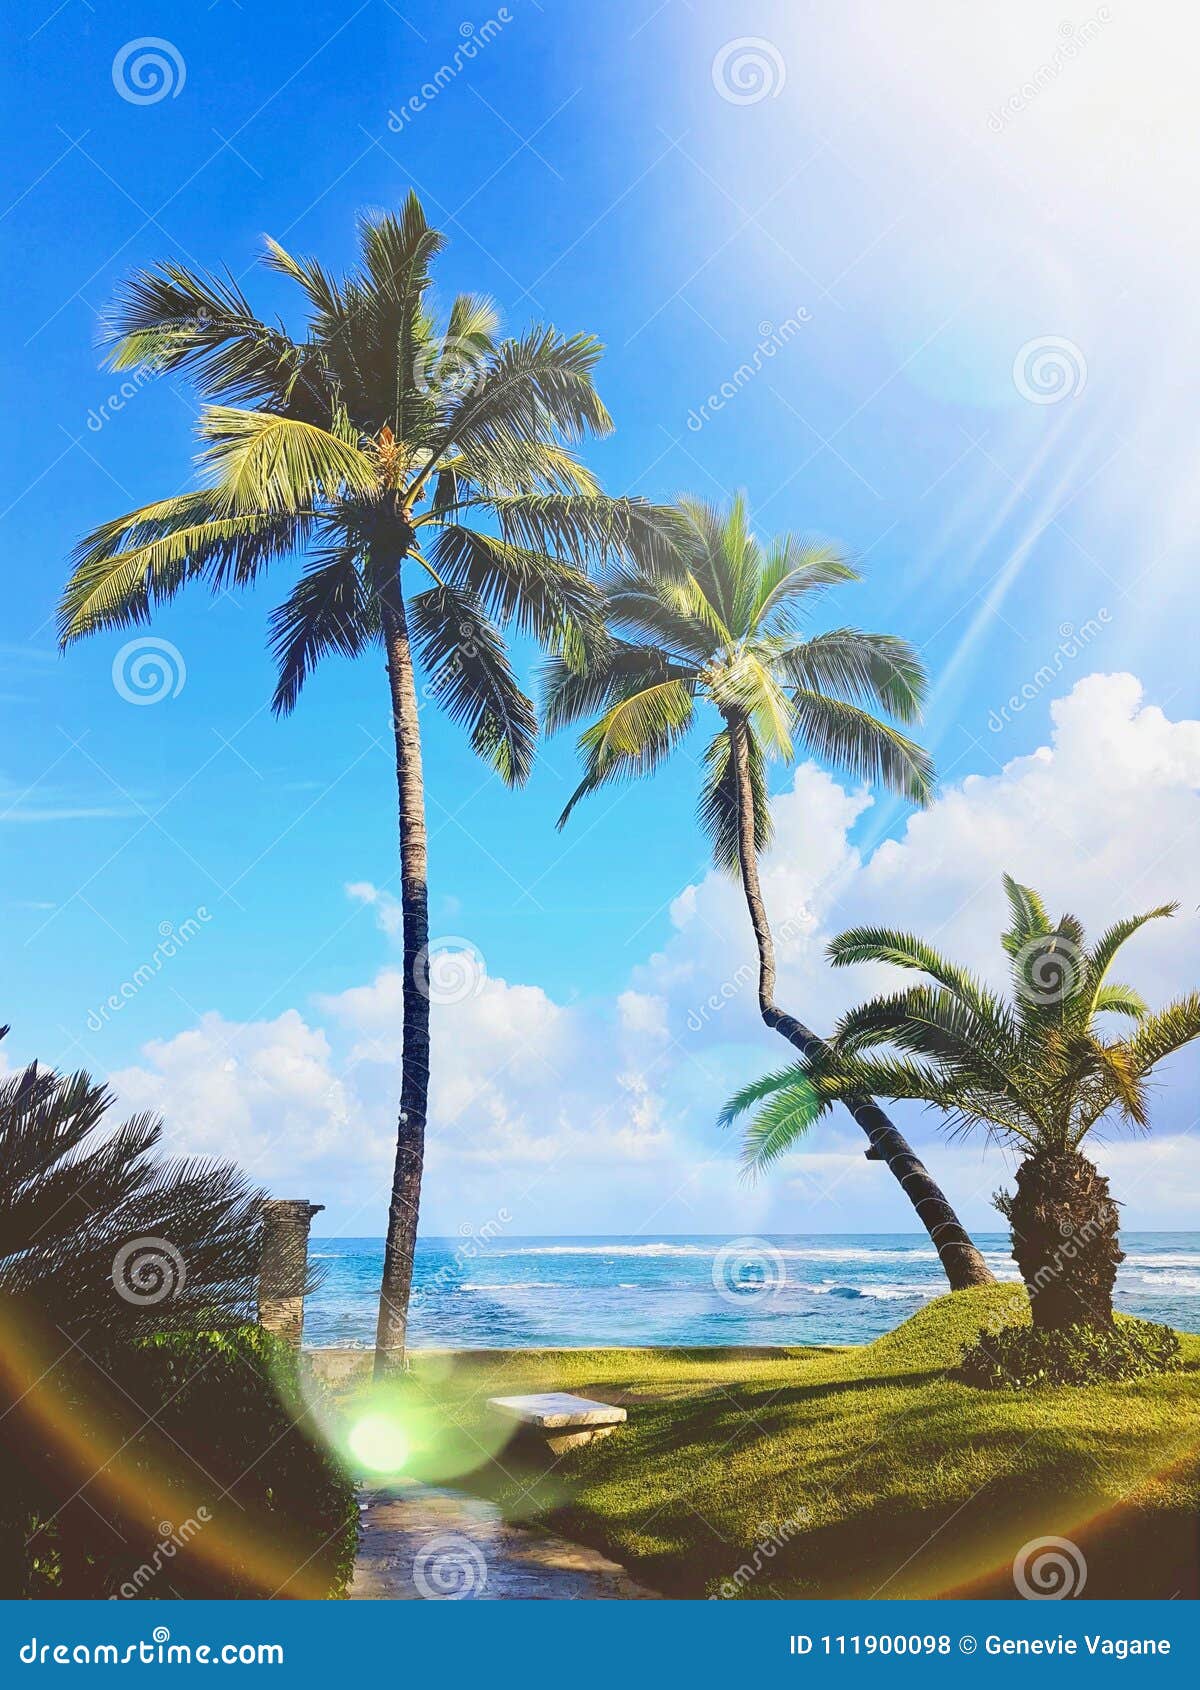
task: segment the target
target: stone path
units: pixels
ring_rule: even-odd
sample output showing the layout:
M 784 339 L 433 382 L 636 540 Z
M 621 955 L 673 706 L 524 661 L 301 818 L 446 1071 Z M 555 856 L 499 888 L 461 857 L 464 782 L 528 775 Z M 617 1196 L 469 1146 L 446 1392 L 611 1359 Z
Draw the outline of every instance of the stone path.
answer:
M 410 1483 L 363 1489 L 362 1533 L 350 1598 L 365 1600 L 477 1599 L 488 1600 L 652 1600 L 660 1598 L 602 1555 L 539 1530 L 506 1523 L 494 1504 L 448 1490 Z

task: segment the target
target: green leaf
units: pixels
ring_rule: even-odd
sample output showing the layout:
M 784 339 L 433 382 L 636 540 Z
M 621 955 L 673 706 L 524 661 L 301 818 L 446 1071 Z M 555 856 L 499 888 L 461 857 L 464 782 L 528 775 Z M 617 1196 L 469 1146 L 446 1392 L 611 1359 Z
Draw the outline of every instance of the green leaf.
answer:
M 420 655 L 428 674 L 427 696 L 446 710 L 451 719 L 468 727 L 473 748 L 511 785 L 523 784 L 531 772 L 536 739 L 536 717 L 531 703 L 518 686 L 504 651 L 502 640 L 476 595 L 460 588 L 440 586 L 415 595 L 408 605 L 409 620 Z

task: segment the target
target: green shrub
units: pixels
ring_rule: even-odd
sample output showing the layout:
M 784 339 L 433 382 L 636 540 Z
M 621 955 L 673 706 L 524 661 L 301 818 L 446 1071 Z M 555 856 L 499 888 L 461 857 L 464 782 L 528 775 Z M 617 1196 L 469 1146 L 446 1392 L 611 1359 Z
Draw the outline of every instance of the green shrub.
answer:
M 961 1373 L 968 1383 L 987 1389 L 1019 1389 L 1058 1385 L 1085 1385 L 1135 1379 L 1171 1371 L 1179 1366 L 1180 1341 L 1172 1328 L 1132 1318 L 1119 1318 L 1112 1326 L 1101 1328 L 1081 1324 L 1059 1329 L 1047 1329 L 1029 1325 L 1007 1326 L 996 1332 L 983 1330 L 962 1354 Z
M 56 1597 L 187 1598 L 340 1597 L 348 1585 L 356 1550 L 358 1513 L 354 1487 L 320 1439 L 308 1386 L 301 1388 L 297 1356 L 282 1340 L 249 1325 L 226 1332 L 161 1334 L 101 1357 L 58 1383 L 57 1408 L 75 1414 L 94 1444 L 86 1466 L 108 1462 L 77 1498 L 78 1474 L 63 1469 L 60 1453 L 50 1442 L 25 1487 L 27 1518 L 41 1525 L 28 1550 L 25 1594 Z M 64 1501 L 38 1475 L 51 1476 Z

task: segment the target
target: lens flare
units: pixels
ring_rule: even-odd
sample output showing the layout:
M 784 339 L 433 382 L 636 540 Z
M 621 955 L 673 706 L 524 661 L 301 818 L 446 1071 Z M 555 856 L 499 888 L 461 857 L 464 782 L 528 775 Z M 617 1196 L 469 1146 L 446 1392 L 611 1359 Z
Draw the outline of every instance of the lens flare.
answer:
M 347 1439 L 350 1452 L 363 1466 L 376 1473 L 394 1473 L 402 1470 L 410 1456 L 409 1440 L 404 1430 L 394 1417 L 385 1412 L 377 1411 L 365 1415 L 350 1428 Z

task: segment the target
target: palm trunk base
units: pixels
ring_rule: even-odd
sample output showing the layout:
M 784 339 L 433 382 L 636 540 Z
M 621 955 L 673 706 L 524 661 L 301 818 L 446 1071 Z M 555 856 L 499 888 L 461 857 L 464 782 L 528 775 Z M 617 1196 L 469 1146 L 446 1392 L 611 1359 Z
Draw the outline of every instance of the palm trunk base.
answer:
M 1109 1183 L 1088 1159 L 1076 1152 L 1039 1154 L 1026 1160 L 1017 1170 L 1015 1194 L 997 1196 L 997 1204 L 1012 1226 L 1013 1255 L 1029 1293 L 1033 1325 L 1052 1330 L 1080 1324 L 1103 1328 L 1113 1323 L 1113 1293 L 1118 1263 L 1125 1258 L 1118 1241 L 1119 1210 L 1109 1191 Z

